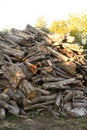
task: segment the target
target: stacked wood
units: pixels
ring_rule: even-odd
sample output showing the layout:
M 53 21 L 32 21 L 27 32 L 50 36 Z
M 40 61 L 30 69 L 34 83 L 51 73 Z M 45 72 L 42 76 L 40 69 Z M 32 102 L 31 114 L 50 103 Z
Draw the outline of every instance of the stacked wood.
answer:
M 83 54 L 83 48 L 76 43 L 75 42 L 75 38 L 70 36 L 68 36 L 50 35 L 46 34 L 39 30 L 27 24 L 26 29 L 22 30 L 14 29 L 14 28 L 8 32 L 4 33 L 0 32 L 0 119 L 4 119 L 5 117 L 5 113 L 8 112 L 17 115 L 21 114 L 25 114 L 25 112 L 33 110 L 35 111 L 39 111 L 47 109 L 50 109 L 53 115 L 57 118 L 57 116 L 61 114 L 61 112 L 65 112 L 66 114 L 67 115 L 77 117 L 76 108 L 80 107 L 81 108 L 85 108 L 80 110 L 83 110 L 87 108 L 87 92 L 86 88 L 87 78 L 87 64 Z

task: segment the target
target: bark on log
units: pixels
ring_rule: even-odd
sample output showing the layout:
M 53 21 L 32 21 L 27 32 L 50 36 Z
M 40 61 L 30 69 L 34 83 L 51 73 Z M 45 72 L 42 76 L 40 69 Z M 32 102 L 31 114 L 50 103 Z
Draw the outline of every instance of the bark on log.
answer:
M 74 78 L 69 78 L 71 79 L 62 80 L 64 81 L 54 82 L 44 83 L 42 87 L 45 89 L 50 89 L 54 88 L 61 89 L 70 89 L 70 86 L 66 86 L 73 83 L 78 83 L 79 81 Z
M 21 37 L 18 36 L 11 33 L 7 33 L 5 36 L 5 38 L 7 38 L 19 44 L 20 45 L 25 46 L 27 44 L 27 40 L 25 38 Z
M 5 113 L 5 109 L 4 108 L 0 108 L 0 120 L 6 119 L 5 118 L 6 114 Z
M 36 95 L 36 91 L 34 87 L 33 87 L 31 83 L 26 80 L 24 80 L 21 82 L 21 86 L 25 89 L 27 97 L 27 99 L 33 99 Z
M 20 81 L 26 78 L 26 77 L 20 68 L 17 64 L 13 64 L 8 67 L 7 68 L 5 74 L 4 72 L 4 77 L 6 77 L 9 81 L 9 82 L 13 88 L 15 88 L 19 85 Z
M 41 103 L 39 102 L 43 103 L 42 102 L 52 101 L 50 100 L 55 100 L 57 96 L 57 94 L 51 94 L 53 95 L 45 96 L 40 96 L 35 98 L 31 100 L 32 104 Z
M 25 32 L 29 34 L 30 34 L 30 32 L 34 34 L 38 34 L 39 32 L 39 30 L 35 28 L 28 24 L 26 27 L 26 29 L 22 30 Z
M 46 90 L 36 87 L 35 86 L 35 90 L 38 92 L 39 92 L 44 95 L 50 95 L 50 92 Z
M 51 101 L 40 103 L 32 105 L 28 107 L 24 107 L 24 110 L 32 110 L 33 109 L 46 107 L 48 105 L 54 104 L 55 102 L 55 100 L 51 100 Z
M 58 94 L 58 95 L 56 99 L 55 104 L 58 106 L 56 107 L 60 107 L 62 98 L 62 92 L 61 90 Z
M 62 61 L 69 61 L 69 58 L 60 53 L 56 51 L 50 47 L 47 47 L 48 51 L 50 51 L 54 56 L 58 58 Z
M 1 49 L 3 50 L 3 53 L 5 53 L 9 55 L 13 56 L 19 59 L 22 59 L 24 57 L 25 53 L 25 52 L 18 49 L 6 48 Z
M 21 99 L 20 95 L 19 95 L 10 88 L 6 88 L 8 89 L 4 89 L 3 93 L 7 94 L 10 98 L 10 99 L 14 100 L 19 104 L 21 104 Z

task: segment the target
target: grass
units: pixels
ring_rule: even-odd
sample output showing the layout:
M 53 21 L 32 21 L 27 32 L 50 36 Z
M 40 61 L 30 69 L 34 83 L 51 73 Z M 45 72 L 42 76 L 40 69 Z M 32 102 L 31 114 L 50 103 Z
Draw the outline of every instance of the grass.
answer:
M 9 127 L 11 128 L 5 127 L 0 130 L 15 130 L 17 129 L 13 128 Z
M 14 121 L 20 119 L 15 115 L 7 113 L 6 118 L 6 120 L 10 121 Z

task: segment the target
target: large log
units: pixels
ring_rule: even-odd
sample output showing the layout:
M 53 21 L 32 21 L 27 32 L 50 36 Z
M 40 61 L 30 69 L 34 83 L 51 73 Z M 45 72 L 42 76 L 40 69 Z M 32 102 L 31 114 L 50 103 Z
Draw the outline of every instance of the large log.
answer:
M 21 87 L 25 89 L 27 99 L 31 99 L 35 98 L 36 94 L 36 91 L 32 84 L 26 80 L 23 80 L 20 85 L 19 88 Z
M 4 54 L 5 53 L 9 55 L 13 56 L 19 59 L 22 59 L 24 57 L 25 53 L 24 51 L 18 49 L 8 48 L 2 48 Z
M 7 38 L 13 41 L 14 42 L 18 43 L 20 45 L 25 46 L 27 44 L 27 40 L 24 38 L 11 33 L 7 33 L 5 36 L 5 38 Z
M 11 33 L 15 35 L 26 39 L 26 40 L 30 40 L 28 39 L 32 38 L 34 39 L 33 35 L 30 35 L 20 30 L 13 28 L 11 29 Z
M 0 100 L 0 107 L 7 109 L 8 111 L 9 112 L 16 115 L 19 115 L 19 111 L 18 107 L 14 107 L 14 106 L 8 104 L 2 100 Z
M 62 81 L 56 82 L 54 82 L 44 83 L 42 87 L 45 89 L 54 89 L 52 88 L 61 89 L 70 89 L 70 86 L 67 85 L 74 83 L 78 83 L 79 81 L 74 78 L 69 78 L 71 79 L 66 79 Z
M 69 58 L 66 56 L 56 51 L 50 47 L 47 47 L 47 50 L 51 52 L 49 53 L 51 53 L 56 57 L 60 59 L 62 61 L 69 61 Z
M 18 87 L 19 84 L 21 80 L 25 79 L 26 77 L 20 68 L 17 64 L 14 64 L 10 65 L 10 66 L 6 68 L 6 72 L 4 74 L 4 78 L 5 76 L 8 80 L 11 86 L 14 88 Z
M 36 34 L 40 33 L 38 29 L 35 28 L 28 24 L 26 27 L 26 29 L 22 30 L 25 32 L 29 34 L 30 34 L 30 32 L 34 34 Z

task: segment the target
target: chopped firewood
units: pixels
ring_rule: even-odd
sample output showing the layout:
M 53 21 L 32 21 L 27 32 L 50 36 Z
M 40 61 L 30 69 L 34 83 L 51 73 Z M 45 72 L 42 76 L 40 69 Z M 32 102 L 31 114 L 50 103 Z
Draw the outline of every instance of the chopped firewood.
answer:
M 57 120 L 59 116 L 66 116 L 77 117 L 81 116 L 81 111 L 83 112 L 82 116 L 87 114 L 86 110 L 87 108 L 87 88 L 86 90 L 87 84 L 87 61 L 85 57 L 85 51 L 83 51 L 83 47 L 76 43 L 75 42 L 75 38 L 71 36 L 68 33 L 64 35 L 56 34 L 48 34 L 31 26 L 32 25 L 27 25 L 25 29 L 24 30 L 20 30 L 13 28 L 10 31 L 6 32 L 0 32 L 0 119 L 4 119 L 6 115 L 5 111 L 16 115 L 22 114 L 24 115 L 31 110 L 36 110 L 38 113 L 51 107 L 50 111 Z

